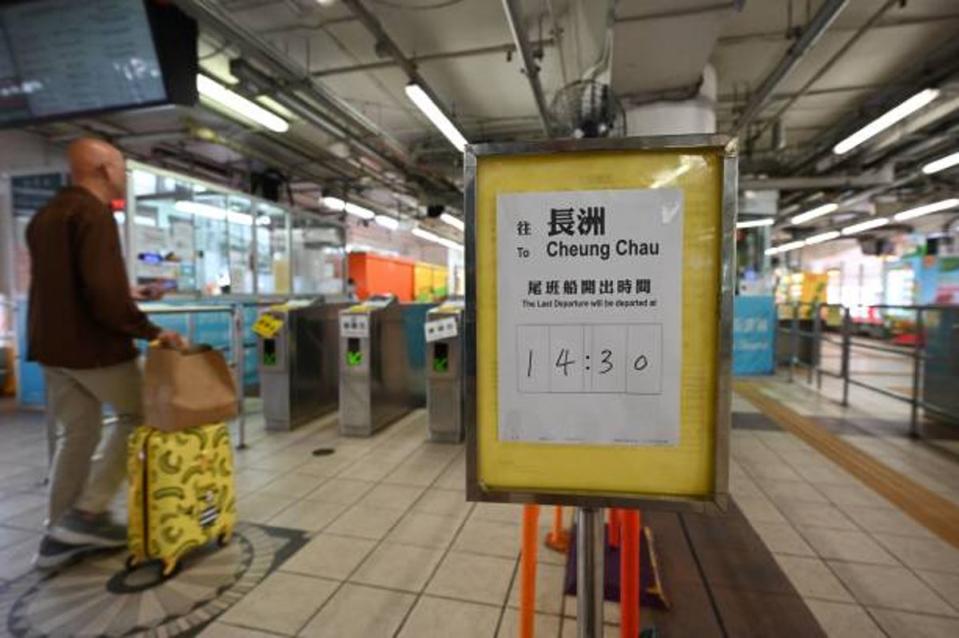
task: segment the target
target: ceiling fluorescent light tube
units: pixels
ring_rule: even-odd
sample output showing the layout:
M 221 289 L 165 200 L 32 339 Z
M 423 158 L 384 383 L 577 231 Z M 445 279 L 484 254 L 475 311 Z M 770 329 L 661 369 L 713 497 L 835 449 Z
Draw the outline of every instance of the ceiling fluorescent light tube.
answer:
M 198 74 L 196 78 L 197 89 L 200 94 L 223 107 L 273 132 L 284 133 L 289 129 L 289 124 L 286 120 L 248 99 L 231 90 L 225 86 L 202 74 Z
M 227 216 L 227 211 L 221 208 L 204 203 L 187 200 L 179 200 L 174 204 L 174 208 L 180 212 L 197 216 L 216 221 L 223 221 Z
M 812 245 L 821 243 L 840 237 L 840 231 L 829 231 L 815 235 L 814 235 L 804 240 L 804 245 Z
M 367 220 L 376 218 L 376 214 L 371 210 L 361 206 L 347 202 L 344 207 L 344 211 L 349 214 Z
M 921 170 L 925 174 L 933 174 L 954 166 L 959 165 L 959 151 L 935 160 L 924 165 Z
M 775 247 L 776 253 L 782 253 L 790 251 L 801 247 L 805 245 L 805 242 L 801 240 L 790 242 Z
M 392 217 L 384 215 L 376 215 L 374 218 L 375 223 L 389 230 L 396 230 L 399 226 L 399 221 Z
M 245 213 L 234 211 L 228 211 L 227 216 L 227 220 L 231 223 L 247 226 L 253 226 L 254 220 L 252 216 Z
M 417 83 L 409 83 L 405 90 L 408 97 L 461 154 L 468 143 L 465 138 L 447 116 L 424 90 Z
M 419 227 L 414 227 L 411 232 L 416 236 L 421 238 L 444 246 L 450 249 L 457 250 L 462 250 L 463 246 L 460 244 L 451 240 L 447 239 Z
M 889 223 L 889 218 L 875 218 L 877 219 L 872 219 L 846 227 L 841 230 L 841 234 L 845 236 L 851 235 L 883 226 Z
M 838 209 L 838 204 L 834 203 L 829 203 L 817 207 L 790 218 L 790 223 L 794 225 L 800 224 L 833 212 Z
M 959 206 L 959 198 L 950 198 L 903 211 L 894 215 L 895 221 L 903 221 L 920 217 L 932 213 L 950 209 Z
M 774 218 L 762 218 L 764 219 L 749 220 L 737 222 L 736 227 L 737 229 L 741 229 L 758 227 L 771 226 L 774 222 Z
M 347 203 L 342 199 L 330 196 L 326 196 L 321 198 L 321 203 L 328 208 L 337 212 L 343 212 Z
M 941 92 L 937 89 L 930 88 L 919 92 L 885 113 L 834 146 L 833 153 L 839 155 L 845 154 L 928 104 L 937 98 Z
M 439 218 L 440 220 L 453 227 L 461 231 L 465 231 L 465 225 L 463 221 L 456 217 L 448 213 L 442 213 Z
M 337 212 L 345 212 L 351 215 L 367 220 L 372 219 L 376 217 L 376 213 L 371 210 L 361 206 L 348 202 L 336 197 L 327 196 L 321 199 L 323 205 Z

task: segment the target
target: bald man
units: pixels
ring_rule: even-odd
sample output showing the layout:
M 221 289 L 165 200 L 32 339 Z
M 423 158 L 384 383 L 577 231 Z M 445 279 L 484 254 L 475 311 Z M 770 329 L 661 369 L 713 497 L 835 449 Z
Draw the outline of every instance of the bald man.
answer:
M 125 476 L 128 435 L 141 421 L 141 376 L 134 339 L 157 340 L 173 346 L 184 345 L 181 336 L 157 328 L 138 308 L 134 300 L 159 298 L 160 294 L 149 288 L 131 289 L 126 275 L 119 236 L 110 205 L 111 200 L 125 198 L 125 161 L 120 151 L 103 141 L 82 138 L 68 148 L 72 184 L 62 190 L 32 218 L 26 232 L 31 258 L 31 280 L 28 323 L 29 343 L 28 358 L 42 364 L 51 409 L 59 425 L 50 483 L 48 527 L 34 562 L 40 568 L 54 568 L 93 548 L 125 546 L 126 528 L 113 522 L 108 509 Z M 113 409 L 117 421 L 94 458 L 101 437 L 104 403 Z

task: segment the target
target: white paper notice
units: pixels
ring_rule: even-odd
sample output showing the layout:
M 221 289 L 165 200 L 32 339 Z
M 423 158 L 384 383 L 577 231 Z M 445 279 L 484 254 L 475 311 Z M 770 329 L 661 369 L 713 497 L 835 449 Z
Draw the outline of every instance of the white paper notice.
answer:
M 679 189 L 635 189 L 503 194 L 497 198 L 498 272 L 498 359 L 499 439 L 509 441 L 627 445 L 675 445 L 679 443 L 683 247 L 683 197 Z
M 352 337 L 365 338 L 369 336 L 369 319 L 367 315 L 355 313 L 340 314 L 340 331 L 341 337 Z

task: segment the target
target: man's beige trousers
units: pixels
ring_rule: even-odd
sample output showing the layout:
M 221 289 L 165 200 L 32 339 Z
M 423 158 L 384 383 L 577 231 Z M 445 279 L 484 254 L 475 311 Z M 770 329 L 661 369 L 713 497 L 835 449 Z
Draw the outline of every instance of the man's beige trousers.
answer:
M 129 362 L 107 367 L 78 370 L 43 366 L 48 400 L 57 424 L 57 442 L 50 480 L 49 513 L 48 525 L 55 525 L 62 515 L 72 508 L 94 513 L 105 512 L 125 479 L 129 437 L 135 427 L 141 423 L 142 409 L 141 387 L 142 375 L 136 359 Z M 98 449 L 103 429 L 103 404 L 111 406 L 117 418 L 102 445 Z

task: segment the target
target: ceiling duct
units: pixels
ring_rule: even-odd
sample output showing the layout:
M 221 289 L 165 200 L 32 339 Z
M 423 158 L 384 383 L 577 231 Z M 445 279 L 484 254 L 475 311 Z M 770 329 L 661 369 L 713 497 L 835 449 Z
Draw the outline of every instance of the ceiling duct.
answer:
M 713 50 L 723 24 L 738 8 L 738 2 L 721 2 L 705 3 L 701 0 L 677 0 L 667 3 L 653 3 L 646 0 L 621 0 L 615 4 L 610 49 L 610 83 L 616 94 L 621 96 L 627 109 L 633 104 L 629 96 L 637 96 L 641 102 L 652 101 L 645 97 L 673 93 L 673 99 L 689 99 L 699 92 L 698 86 Z M 650 11 L 651 6 L 658 5 L 669 9 Z

